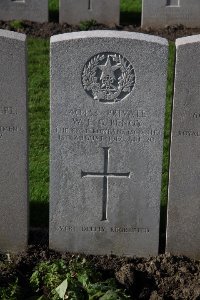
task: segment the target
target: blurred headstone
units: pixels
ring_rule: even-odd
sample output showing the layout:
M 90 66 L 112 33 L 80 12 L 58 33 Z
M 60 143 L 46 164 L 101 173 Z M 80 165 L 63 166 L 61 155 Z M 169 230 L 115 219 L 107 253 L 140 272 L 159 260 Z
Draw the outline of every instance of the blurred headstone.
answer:
M 199 200 L 200 191 L 200 108 L 200 35 L 176 39 L 176 49 L 177 47 L 176 61 L 174 95 L 172 126 L 171 154 L 170 169 L 169 192 L 168 214 L 167 237 L 167 251 L 179 255 L 186 255 L 200 260 L 200 236 L 199 232 L 200 224 L 200 198 Z
M 28 151 L 27 140 L 27 83 L 26 60 L 26 35 L 3 30 L 0 30 L 0 120 L 0 177 L 1 181 L 0 188 L 0 251 L 5 252 L 17 252 L 25 249 L 28 241 L 28 162 L 27 155 Z
M 143 28 L 147 27 L 158 28 L 175 25 L 183 25 L 187 27 L 195 28 L 200 26 L 200 1 L 198 0 L 143 0 L 142 15 L 142 26 Z
M 6 21 L 13 20 L 25 20 L 42 23 L 43 22 L 48 22 L 48 0 L 0 0 L 0 20 Z
M 119 24 L 120 14 L 120 0 L 60 0 L 60 6 L 59 17 L 60 23 L 66 23 L 74 25 L 78 25 L 83 21 L 88 21 L 95 20 L 96 22 L 108 25 L 112 25 Z

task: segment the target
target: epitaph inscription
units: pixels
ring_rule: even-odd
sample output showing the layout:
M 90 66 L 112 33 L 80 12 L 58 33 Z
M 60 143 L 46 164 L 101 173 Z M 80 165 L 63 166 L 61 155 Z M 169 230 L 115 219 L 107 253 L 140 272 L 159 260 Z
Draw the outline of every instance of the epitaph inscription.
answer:
M 58 231 L 73 232 L 77 232 L 92 233 L 90 232 L 96 233 L 94 232 L 101 233 L 106 233 L 106 232 L 122 234 L 147 234 L 150 232 L 148 228 L 137 228 L 129 226 L 130 227 L 125 226 L 121 227 L 113 226 L 115 227 L 95 226 L 59 226 Z

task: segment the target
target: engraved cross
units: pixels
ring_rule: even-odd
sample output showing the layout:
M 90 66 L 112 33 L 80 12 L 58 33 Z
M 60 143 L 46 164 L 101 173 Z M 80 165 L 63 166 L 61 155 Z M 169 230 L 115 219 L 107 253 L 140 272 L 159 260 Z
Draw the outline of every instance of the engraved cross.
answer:
M 25 3 L 25 0 L 10 0 L 13 2 Z
M 92 0 L 88 0 L 88 10 L 92 10 Z
M 106 221 L 107 219 L 107 212 L 108 194 L 108 179 L 109 177 L 124 178 L 130 178 L 130 172 L 124 173 L 114 173 L 108 172 L 109 166 L 109 154 L 110 148 L 108 147 L 103 147 L 104 153 L 104 170 L 102 173 L 98 172 L 85 172 L 81 170 L 81 178 L 86 177 L 99 178 L 97 177 L 103 178 L 103 190 L 102 209 L 102 217 L 101 221 Z
M 166 5 L 166 6 L 170 6 L 175 7 L 173 6 L 179 7 L 180 5 L 180 0 L 167 0 Z

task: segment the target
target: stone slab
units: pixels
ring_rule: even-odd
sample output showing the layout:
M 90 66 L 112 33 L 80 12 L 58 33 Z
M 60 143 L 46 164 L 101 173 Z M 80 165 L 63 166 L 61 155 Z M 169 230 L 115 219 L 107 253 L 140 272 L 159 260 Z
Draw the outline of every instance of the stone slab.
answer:
M 83 21 L 95 19 L 98 23 L 102 23 L 108 25 L 112 25 L 119 24 L 120 14 L 120 0 L 64 0 L 60 0 L 60 6 L 59 17 L 60 23 L 66 23 L 76 25 Z
M 107 31 L 94 31 L 65 34 L 52 37 L 51 42 L 51 138 L 50 205 L 50 247 L 55 250 L 99 254 L 136 255 L 144 256 L 158 254 L 161 180 L 164 114 L 166 87 L 166 74 L 168 50 L 168 42 L 164 39 L 157 37 L 134 33 Z
M 167 26 L 172 25 L 179 25 L 181 24 L 187 27 L 191 28 L 200 27 L 200 0 L 189 0 L 191 1 L 185 0 L 143 0 L 142 15 L 142 26 L 143 28 L 147 27 L 158 28 Z
M 1 0 L 0 3 L 0 20 L 8 21 L 11 20 L 27 20 L 35 22 L 48 22 L 48 0 Z
M 174 97 L 171 148 L 170 176 L 169 185 L 168 225 L 167 228 L 167 251 L 176 254 L 186 255 L 195 258 L 200 259 L 200 197 L 200 163 L 200 95 L 200 35 L 177 39 L 176 44 L 177 52 Z
M 7 252 L 15 252 L 24 250 L 27 246 L 28 232 L 28 197 L 27 178 L 28 174 L 27 157 L 27 83 L 26 60 L 26 35 L 3 30 L 0 30 L 0 94 L 0 181 L 1 179 L 0 190 L 0 251 Z

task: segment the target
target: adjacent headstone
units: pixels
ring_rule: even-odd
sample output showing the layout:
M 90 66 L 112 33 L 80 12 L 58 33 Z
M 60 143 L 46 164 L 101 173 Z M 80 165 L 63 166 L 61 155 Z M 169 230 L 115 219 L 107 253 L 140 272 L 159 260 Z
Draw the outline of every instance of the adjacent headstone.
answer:
M 24 250 L 27 244 L 28 230 L 28 208 L 27 175 L 28 171 L 27 160 L 27 93 L 26 52 L 26 36 L 21 34 L 8 31 L 0 30 L 0 183 L 0 252 L 15 252 Z
M 196 27 L 200 27 L 200 1 L 198 0 L 143 0 L 142 17 L 142 27 L 150 27 L 155 28 L 164 27 L 170 25 L 183 25 L 187 27 L 195 28 Z
M 199 231 L 200 227 L 200 140 L 200 35 L 182 38 L 176 41 L 177 54 L 176 61 L 175 89 L 174 94 L 173 116 L 172 127 L 171 155 L 170 170 L 169 193 L 168 222 L 167 229 L 167 251 L 176 254 L 181 254 L 200 259 L 200 235 Z
M 120 0 L 64 0 L 60 0 L 60 6 L 59 17 L 60 23 L 66 23 L 76 25 L 78 25 L 81 21 L 94 20 L 100 23 L 108 25 L 112 25 L 119 24 L 120 14 Z
M 27 20 L 37 22 L 48 22 L 48 0 L 1 0 L 0 3 L 0 20 L 8 21 L 11 20 Z
M 164 39 L 157 37 L 134 33 L 106 31 L 73 33 L 55 36 L 51 40 L 51 156 L 50 211 L 50 247 L 57 250 L 98 254 L 138 255 L 143 256 L 158 254 L 161 177 L 165 96 L 166 92 L 166 74 L 168 50 L 168 42 Z

